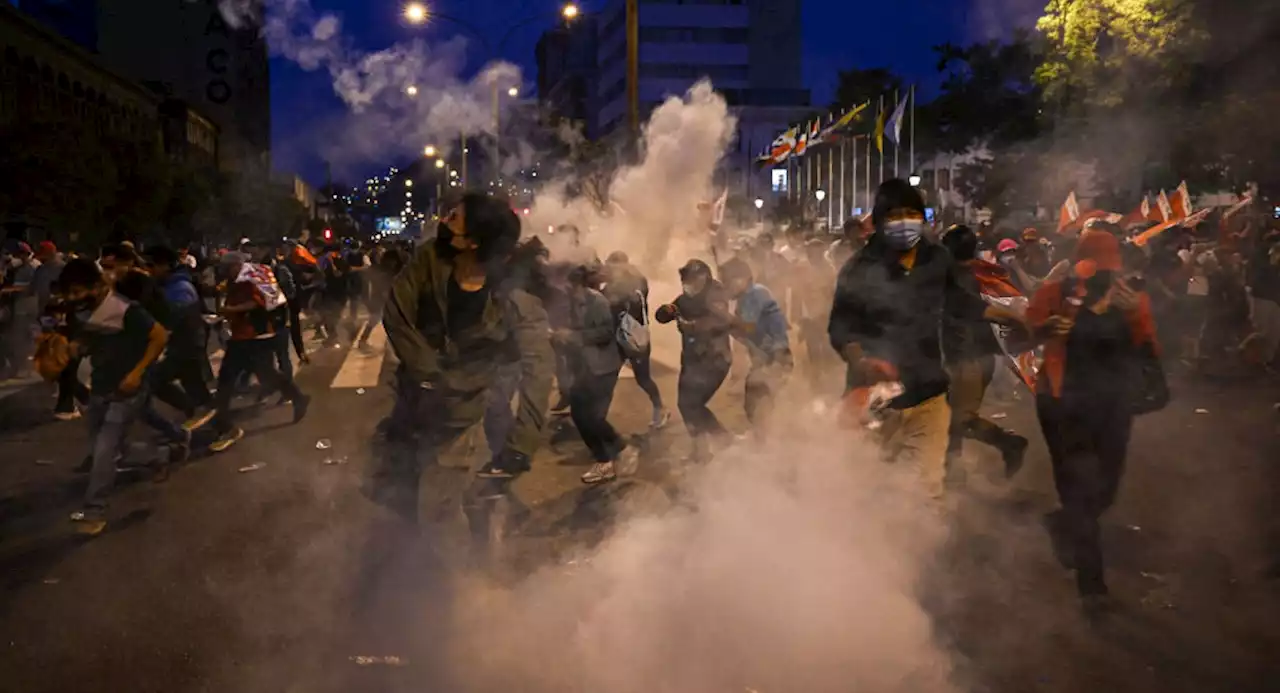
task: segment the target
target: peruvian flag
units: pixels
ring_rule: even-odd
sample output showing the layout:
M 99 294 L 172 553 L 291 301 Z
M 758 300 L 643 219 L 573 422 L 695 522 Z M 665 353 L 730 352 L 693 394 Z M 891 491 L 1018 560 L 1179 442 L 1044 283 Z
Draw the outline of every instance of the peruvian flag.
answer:
M 1174 220 L 1171 204 L 1166 192 L 1162 189 L 1157 198 L 1157 203 L 1156 207 L 1152 209 L 1151 221 L 1155 221 L 1162 224 Z
M 1125 217 L 1124 222 L 1124 226 L 1140 225 L 1150 220 L 1151 214 L 1151 208 L 1148 195 L 1144 193 L 1142 200 L 1138 206 Z
M 1188 189 L 1185 180 L 1180 183 L 1170 201 L 1171 213 L 1170 218 L 1175 219 L 1183 219 L 1188 217 L 1194 211 Z
M 809 131 L 812 130 L 810 126 L 806 125 L 799 136 L 792 153 L 796 157 L 803 156 L 807 150 L 809 142 L 808 141 Z
M 1074 224 L 1080 218 L 1080 212 L 1078 202 L 1073 190 L 1068 196 L 1061 207 L 1058 228 L 1058 232 L 1062 233 Z

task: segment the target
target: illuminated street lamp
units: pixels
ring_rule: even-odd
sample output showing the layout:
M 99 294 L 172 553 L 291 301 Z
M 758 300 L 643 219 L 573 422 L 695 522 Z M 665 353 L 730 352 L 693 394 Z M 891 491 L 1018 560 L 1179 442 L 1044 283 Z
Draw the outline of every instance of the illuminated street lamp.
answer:
M 561 14 L 563 18 L 570 21 L 580 16 L 581 10 L 576 4 L 570 3 L 564 6 L 561 11 Z
M 814 193 L 816 199 L 820 204 L 826 197 L 826 191 L 821 189 L 817 189 Z
M 908 179 L 909 184 L 913 187 L 918 187 L 922 181 L 922 177 L 916 173 L 911 173 Z
M 424 155 L 428 157 L 434 157 L 437 152 L 436 147 L 432 145 L 427 145 L 424 149 Z
M 762 213 L 762 209 L 764 205 L 764 200 L 760 198 L 756 198 L 754 201 L 754 205 L 757 210 L 758 223 L 763 223 Z
M 518 96 L 519 92 L 518 88 L 514 87 L 510 87 L 507 92 L 509 96 L 514 98 Z
M 418 95 L 418 89 L 415 85 L 411 85 L 406 88 L 406 94 L 411 97 Z
M 437 159 L 435 165 L 436 169 L 441 169 L 445 167 L 445 163 L 443 159 Z
M 411 2 L 405 6 L 403 14 L 405 19 L 413 24 L 422 24 L 427 21 L 429 14 L 427 6 L 420 2 Z
M 756 198 L 754 201 L 754 205 L 757 210 L 761 210 L 764 205 L 764 200 L 760 198 Z
M 413 187 L 413 181 L 408 179 L 405 182 L 405 187 L 409 188 Z

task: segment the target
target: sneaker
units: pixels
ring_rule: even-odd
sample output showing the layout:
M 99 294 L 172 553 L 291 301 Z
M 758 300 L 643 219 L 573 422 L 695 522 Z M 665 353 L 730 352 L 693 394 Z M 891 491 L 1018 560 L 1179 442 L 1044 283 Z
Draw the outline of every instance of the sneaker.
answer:
M 638 469 L 640 453 L 636 447 L 632 446 L 627 446 L 620 454 L 616 463 L 617 469 L 617 473 L 624 476 L 630 476 L 635 474 Z
M 240 441 L 244 436 L 244 430 L 238 427 L 233 427 L 232 429 L 220 435 L 209 447 L 211 451 L 216 453 L 224 451 Z
M 592 485 L 599 484 L 614 480 L 616 478 L 616 474 L 613 462 L 595 463 L 587 472 L 582 475 L 581 480 L 584 484 Z
M 218 414 L 217 410 L 211 407 L 197 409 L 194 415 L 181 425 L 183 430 L 189 433 L 205 426 Z
M 293 409 L 293 423 L 296 424 L 302 421 L 305 417 L 308 411 L 311 400 L 310 396 L 302 394 L 292 401 Z
M 476 473 L 478 477 L 489 479 L 510 479 L 521 473 L 528 471 L 530 466 L 527 456 L 516 453 L 509 453 L 504 455 L 496 456 Z
M 74 409 L 70 411 L 56 411 L 53 416 L 60 421 L 71 421 L 81 419 L 82 415 L 78 409 Z
M 169 445 L 169 451 L 168 464 L 178 464 L 187 461 L 190 456 L 192 437 L 191 431 L 186 431 L 182 440 L 174 442 Z M 164 474 L 165 480 L 167 480 L 168 475 L 166 470 Z M 167 469 L 167 464 L 162 467 Z
M 1025 437 L 1018 436 L 1010 442 L 1008 446 L 1003 450 L 1002 455 L 1005 467 L 1005 475 L 1006 479 L 1011 479 L 1020 471 L 1023 466 L 1027 450 L 1029 446 L 1029 442 Z
M 93 537 L 98 536 L 104 532 L 107 526 L 106 520 L 100 517 L 87 515 L 84 511 L 78 511 L 71 514 L 70 519 L 74 526 L 76 533 L 82 536 Z
M 651 430 L 660 430 L 670 423 L 672 416 L 670 411 L 664 408 L 660 407 L 654 409 L 651 425 Z

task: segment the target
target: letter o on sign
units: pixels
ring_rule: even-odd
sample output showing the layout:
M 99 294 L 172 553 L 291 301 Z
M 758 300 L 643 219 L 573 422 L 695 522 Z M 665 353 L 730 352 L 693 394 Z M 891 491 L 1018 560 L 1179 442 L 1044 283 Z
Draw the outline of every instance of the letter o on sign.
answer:
M 209 101 L 218 104 L 225 104 L 230 100 L 232 93 L 230 85 L 224 80 L 219 80 L 210 81 L 206 88 L 206 96 Z

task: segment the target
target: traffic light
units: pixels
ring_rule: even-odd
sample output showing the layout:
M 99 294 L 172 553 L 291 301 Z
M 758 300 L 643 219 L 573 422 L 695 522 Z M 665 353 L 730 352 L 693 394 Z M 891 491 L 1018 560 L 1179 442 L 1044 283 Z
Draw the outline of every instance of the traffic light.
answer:
M 326 228 L 323 233 L 325 241 L 332 240 L 333 234 L 332 229 Z

